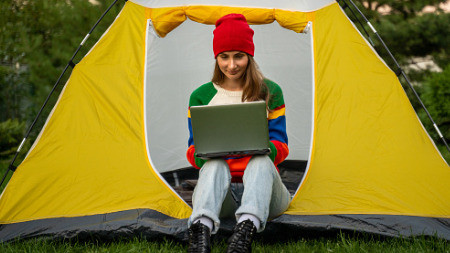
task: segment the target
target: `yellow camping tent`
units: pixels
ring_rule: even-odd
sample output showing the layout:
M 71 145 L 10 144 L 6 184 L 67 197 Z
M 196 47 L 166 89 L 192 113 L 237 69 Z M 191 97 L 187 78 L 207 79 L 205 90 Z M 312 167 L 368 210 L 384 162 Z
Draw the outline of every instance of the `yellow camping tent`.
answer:
M 396 76 L 358 32 L 335 1 L 259 1 L 238 1 L 225 5 L 220 1 L 194 1 L 190 4 L 180 4 L 174 1 L 128 1 L 114 22 L 88 54 L 76 65 L 59 99 L 34 145 L 11 179 L 0 198 L 0 240 L 45 235 L 67 237 L 104 231 L 114 234 L 125 235 L 139 232 L 157 236 L 162 234 L 182 237 L 191 208 L 158 173 L 165 170 L 164 161 L 184 160 L 185 145 L 180 147 L 178 139 L 184 144 L 188 135 L 169 139 L 184 130 L 165 132 L 172 124 L 184 128 L 187 102 L 174 105 L 174 101 L 187 101 L 189 93 L 197 83 L 185 84 L 193 74 L 211 68 L 208 64 L 193 64 L 212 56 L 193 57 L 192 51 L 184 50 L 183 55 L 194 62 L 187 64 L 178 60 L 182 56 L 172 42 L 184 48 L 197 45 L 208 50 L 210 41 L 183 36 L 209 37 L 216 19 L 228 13 L 242 13 L 255 28 L 268 29 L 265 33 L 282 33 L 292 37 L 303 37 L 303 43 L 294 42 L 272 49 L 265 36 L 259 40 L 271 58 L 284 48 L 289 54 L 302 53 L 299 57 L 288 60 L 261 62 L 261 67 L 279 65 L 282 89 L 293 89 L 292 97 L 287 96 L 288 121 L 297 122 L 289 130 L 289 135 L 304 142 L 291 148 L 294 157 L 298 146 L 308 164 L 307 170 L 288 210 L 271 224 L 297 229 L 346 229 L 392 235 L 434 234 L 449 239 L 450 197 L 450 170 L 419 121 Z M 309 90 L 306 116 L 291 117 L 303 108 L 297 104 L 299 91 Z M 173 149 L 158 150 L 163 144 L 174 140 Z M 175 67 L 179 63 L 193 69 Z M 174 156 L 161 159 L 167 152 Z M 168 45 L 168 50 L 158 50 Z M 304 62 L 299 67 L 295 61 Z M 168 93 L 175 100 L 168 100 Z M 285 43 L 282 37 L 278 43 Z

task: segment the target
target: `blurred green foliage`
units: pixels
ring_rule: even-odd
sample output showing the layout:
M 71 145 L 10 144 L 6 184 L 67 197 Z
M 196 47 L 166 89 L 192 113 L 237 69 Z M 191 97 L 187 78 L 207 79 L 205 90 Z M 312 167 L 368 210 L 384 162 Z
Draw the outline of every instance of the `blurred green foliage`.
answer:
M 0 136 L 3 138 L 0 138 L 0 159 L 8 157 L 14 154 L 17 149 L 17 144 L 21 142 L 23 138 L 25 130 L 25 122 L 14 119 L 9 119 L 3 122 L 0 122 Z
M 96 6 L 85 0 L 70 0 L 66 1 L 50 0 L 16 0 L 14 1 L 0 1 L 0 33 L 0 81 L 2 104 L 0 122 L 10 118 L 16 118 L 28 120 L 34 116 L 55 83 L 57 79 L 84 37 L 110 3 L 112 1 L 100 1 Z M 122 4 L 117 4 L 99 25 L 94 33 L 80 52 L 75 60 L 79 60 L 96 41 L 111 23 L 120 10 Z M 68 75 L 60 82 L 64 84 L 67 79 Z
M 450 13 L 435 15 L 437 14 L 428 13 L 416 17 L 404 20 L 395 20 L 399 17 L 389 19 L 385 19 L 379 22 L 378 28 L 384 39 L 389 45 L 389 47 L 396 57 L 400 56 L 402 65 L 411 61 L 411 57 L 420 57 L 431 56 L 434 62 L 442 69 L 450 63 L 450 32 Z
M 438 126 L 443 136 L 446 137 L 446 142 L 449 143 L 450 131 L 450 65 L 449 65 L 441 72 L 437 73 L 433 73 L 425 78 L 421 96 L 424 103 L 428 105 L 427 109 L 432 116 L 434 121 Z M 434 128 L 430 120 L 425 120 L 427 117 L 425 110 L 420 110 L 419 115 L 427 129 L 432 129 Z M 439 137 L 436 131 L 432 131 L 428 131 L 434 140 L 438 140 Z M 448 151 L 446 153 L 442 146 L 441 151 L 447 160 L 450 161 L 450 156 Z M 435 142 L 439 144 L 439 141 Z

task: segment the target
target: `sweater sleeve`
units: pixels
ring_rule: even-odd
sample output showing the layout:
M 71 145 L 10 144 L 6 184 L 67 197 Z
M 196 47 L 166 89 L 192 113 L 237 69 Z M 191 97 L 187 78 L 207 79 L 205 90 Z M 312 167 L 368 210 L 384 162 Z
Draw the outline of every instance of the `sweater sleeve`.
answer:
M 188 125 L 189 131 L 188 148 L 186 153 L 187 159 L 191 165 L 195 168 L 200 169 L 206 161 L 195 156 L 195 148 L 193 138 L 192 127 L 190 113 L 190 107 L 188 110 Z
M 275 83 L 269 80 L 266 80 L 266 84 L 268 85 L 271 97 L 269 101 L 269 107 L 270 111 L 268 117 L 269 135 L 271 152 L 270 157 L 276 166 L 280 163 L 285 160 L 289 153 L 288 144 L 288 139 L 286 130 L 286 126 L 285 105 L 282 91 L 280 87 Z
M 188 115 L 188 125 L 189 133 L 188 144 L 188 148 L 186 154 L 188 162 L 195 168 L 200 169 L 206 161 L 202 159 L 195 156 L 195 147 L 193 137 L 190 109 L 191 106 L 207 105 L 211 100 L 217 92 L 213 86 L 211 82 L 210 82 L 203 85 L 198 88 L 191 94 L 189 102 Z

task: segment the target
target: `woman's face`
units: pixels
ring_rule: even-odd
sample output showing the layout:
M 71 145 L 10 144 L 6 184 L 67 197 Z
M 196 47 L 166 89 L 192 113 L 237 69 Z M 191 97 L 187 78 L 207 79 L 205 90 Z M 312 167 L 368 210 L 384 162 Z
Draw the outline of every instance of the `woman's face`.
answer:
M 220 53 L 217 57 L 217 62 L 220 69 L 223 72 L 227 79 L 234 81 L 236 81 L 240 79 L 244 73 L 246 71 L 249 59 L 246 53 L 239 51 L 228 51 Z

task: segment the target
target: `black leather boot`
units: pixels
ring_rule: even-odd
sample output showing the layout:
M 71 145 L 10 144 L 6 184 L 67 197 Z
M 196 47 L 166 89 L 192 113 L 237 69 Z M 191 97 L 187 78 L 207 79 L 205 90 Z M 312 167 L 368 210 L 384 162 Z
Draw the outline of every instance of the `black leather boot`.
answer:
M 248 219 L 237 224 L 236 225 L 233 230 L 233 235 L 229 238 L 228 243 L 227 253 L 244 253 L 251 252 L 251 248 L 253 237 L 256 232 L 256 228 L 252 221 Z
M 188 230 L 189 236 L 189 242 L 188 253 L 209 253 L 211 252 L 211 248 L 210 237 L 211 237 L 209 228 L 205 225 L 199 222 L 194 223 L 196 224 L 192 224 Z

